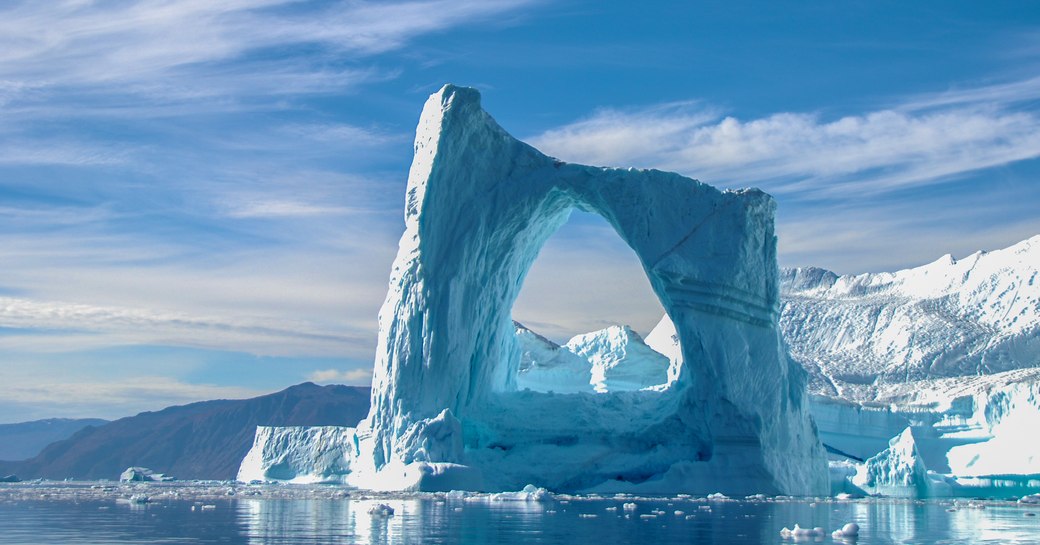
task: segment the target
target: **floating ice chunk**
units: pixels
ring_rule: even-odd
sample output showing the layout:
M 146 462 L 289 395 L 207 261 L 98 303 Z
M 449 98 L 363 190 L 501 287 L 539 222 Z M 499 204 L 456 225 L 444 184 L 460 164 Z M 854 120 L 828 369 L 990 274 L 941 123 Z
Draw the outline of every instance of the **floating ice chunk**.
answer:
M 803 528 L 796 524 L 792 530 L 785 527 L 780 531 L 780 536 L 786 539 L 812 538 L 819 537 L 821 538 L 825 536 L 825 531 L 822 527 L 808 528 Z
M 1023 497 L 1018 500 L 1018 503 L 1027 504 L 1040 504 L 1040 493 L 1029 495 Z
M 708 495 L 706 500 L 713 501 L 725 501 L 731 499 L 723 493 L 716 492 Z
M 520 492 L 504 492 L 493 494 L 488 498 L 492 501 L 525 501 L 530 502 L 551 501 L 553 498 L 551 493 L 544 488 L 535 487 L 534 485 L 528 484 Z
M 851 522 L 846 524 L 840 529 L 834 531 L 831 535 L 835 538 L 844 538 L 855 537 L 859 535 L 859 525 L 853 522 Z
M 630 503 L 624 503 L 622 508 L 626 511 L 635 511 L 637 507 L 637 504 L 633 502 L 628 502 Z
M 160 473 L 155 472 L 148 468 L 142 467 L 128 467 L 120 476 L 120 482 L 147 482 L 149 481 L 164 482 L 176 480 L 174 478 Z
M 394 515 L 394 509 L 388 505 L 380 503 L 375 505 L 368 510 L 368 514 L 378 516 L 390 516 Z

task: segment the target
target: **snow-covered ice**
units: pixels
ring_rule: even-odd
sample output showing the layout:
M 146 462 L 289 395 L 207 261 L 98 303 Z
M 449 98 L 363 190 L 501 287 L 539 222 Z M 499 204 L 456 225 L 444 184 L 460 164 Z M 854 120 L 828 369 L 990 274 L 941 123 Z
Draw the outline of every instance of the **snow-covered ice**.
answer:
M 654 387 L 665 387 L 678 372 L 669 370 L 670 363 L 667 357 L 649 347 L 640 335 L 627 326 L 613 326 L 600 330 L 575 336 L 562 347 L 517 323 L 517 338 L 520 344 L 521 356 L 516 389 L 560 393 L 602 393 L 637 390 Z
M 827 491 L 826 460 L 807 411 L 804 372 L 787 357 L 778 331 L 779 294 L 772 198 L 758 190 L 721 191 L 679 175 L 651 170 L 597 168 L 560 162 L 511 137 L 481 109 L 477 91 L 448 85 L 429 98 L 419 122 L 405 205 L 406 227 L 391 274 L 390 289 L 381 312 L 371 414 L 357 429 L 357 451 L 346 481 L 361 488 L 514 490 L 529 483 L 559 491 L 667 491 L 813 494 Z M 665 384 L 662 388 L 593 394 L 520 390 L 521 345 L 509 311 L 540 248 L 575 208 L 602 215 L 640 258 L 652 286 L 675 325 L 684 358 L 674 366 L 660 358 L 651 379 L 635 380 L 601 359 L 603 389 Z
M 1040 458 L 1033 431 L 1040 427 L 1040 237 L 1033 237 L 1010 247 L 957 260 L 947 256 L 928 265 L 891 273 L 840 276 L 818 268 L 790 269 L 781 273 L 781 327 L 793 353 L 810 375 L 810 408 L 822 441 L 832 457 L 830 469 L 833 493 L 883 493 L 906 496 L 1014 496 L 1040 489 Z M 682 356 L 668 316 L 647 337 L 647 344 L 673 358 Z
M 785 269 L 781 275 L 782 303 L 781 327 L 793 357 L 810 370 L 812 392 L 857 401 L 871 400 L 878 385 L 929 379 L 990 374 L 1040 366 L 1040 235 L 1003 249 L 976 253 L 959 260 L 947 255 L 927 265 L 895 272 L 840 276 L 819 268 Z

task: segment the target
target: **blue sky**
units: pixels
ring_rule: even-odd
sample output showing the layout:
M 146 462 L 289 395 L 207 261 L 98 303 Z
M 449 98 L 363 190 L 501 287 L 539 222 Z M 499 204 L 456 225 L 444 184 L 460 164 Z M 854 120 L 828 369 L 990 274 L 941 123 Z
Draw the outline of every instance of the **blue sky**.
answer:
M 0 5 L 0 371 L 0 423 L 54 416 L 115 417 L 199 399 L 255 395 L 307 380 L 365 384 L 370 374 L 378 310 L 403 224 L 402 202 L 414 127 L 424 98 L 446 82 L 478 87 L 487 110 L 511 133 L 566 161 L 670 169 L 720 187 L 760 187 L 777 197 L 781 265 L 819 265 L 844 273 L 888 270 L 1005 246 L 1040 232 L 1040 10 L 1022 2 L 771 2 L 611 3 L 572 1 L 425 2 L 71 0 Z M 513 314 L 557 339 L 612 323 L 628 323 L 645 332 L 662 313 L 631 253 L 600 219 L 579 214 L 544 248 Z

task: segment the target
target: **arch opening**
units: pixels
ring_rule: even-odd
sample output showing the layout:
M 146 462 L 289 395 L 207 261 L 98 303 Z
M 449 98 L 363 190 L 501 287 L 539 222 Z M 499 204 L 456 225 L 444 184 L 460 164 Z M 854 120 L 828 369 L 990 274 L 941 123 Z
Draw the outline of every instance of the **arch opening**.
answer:
M 653 289 L 638 257 L 607 220 L 596 213 L 572 208 L 567 219 L 544 243 L 522 282 L 520 292 L 511 309 L 517 344 L 513 357 L 519 360 L 509 367 L 516 369 L 516 390 L 561 394 L 602 394 L 639 390 L 662 391 L 677 377 L 681 358 L 669 358 L 668 354 L 681 352 L 669 346 L 651 346 L 644 340 L 661 321 L 666 311 Z

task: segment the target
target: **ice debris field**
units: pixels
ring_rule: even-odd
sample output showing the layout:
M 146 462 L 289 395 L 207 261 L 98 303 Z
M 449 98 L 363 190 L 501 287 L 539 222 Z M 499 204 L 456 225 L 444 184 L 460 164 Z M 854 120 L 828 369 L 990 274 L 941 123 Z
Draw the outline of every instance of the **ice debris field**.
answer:
M 210 528 L 216 523 L 213 514 L 231 513 L 230 525 L 257 525 L 249 535 L 286 535 L 286 523 L 302 523 L 305 528 L 325 528 L 320 535 L 327 540 L 331 530 L 350 520 L 360 521 L 361 530 L 388 523 L 411 528 L 407 535 L 416 535 L 428 517 L 474 518 L 474 524 L 483 527 L 490 518 L 503 524 L 501 531 L 507 534 L 511 517 L 522 517 L 522 528 L 531 533 L 564 526 L 571 535 L 584 535 L 603 524 L 642 540 L 658 531 L 665 542 L 688 542 L 691 535 L 700 535 L 718 543 L 777 542 L 891 543 L 896 542 L 933 543 L 976 542 L 1027 543 L 1040 532 L 1040 494 L 1015 501 L 917 500 L 894 498 L 860 498 L 840 497 L 802 498 L 756 495 L 734 498 L 722 494 L 649 496 L 627 494 L 591 495 L 556 494 L 531 486 L 514 492 L 482 493 L 463 491 L 435 492 L 379 492 L 352 490 L 337 486 L 261 484 L 256 485 L 228 482 L 37 482 L 0 485 L 0 510 L 20 506 L 65 504 L 81 518 L 83 510 L 92 510 L 101 517 L 118 517 L 120 512 L 184 513 Z M 338 513 L 333 521 L 320 518 L 328 512 Z M 394 541 L 367 536 L 372 543 Z M 295 501 L 299 510 L 286 510 Z M 128 520 L 130 524 L 141 524 L 138 518 Z

